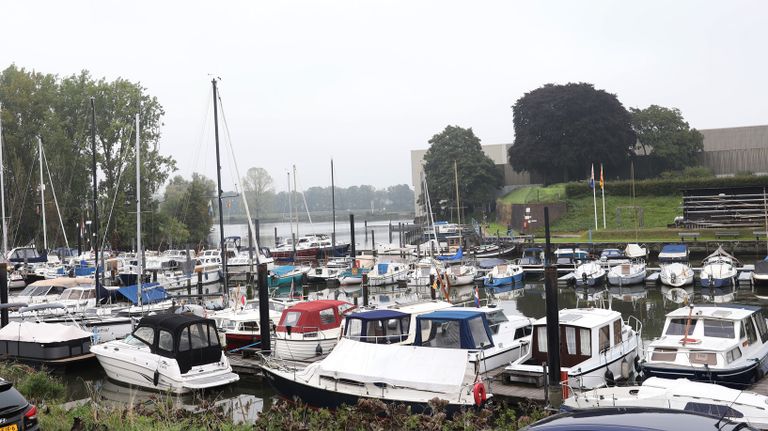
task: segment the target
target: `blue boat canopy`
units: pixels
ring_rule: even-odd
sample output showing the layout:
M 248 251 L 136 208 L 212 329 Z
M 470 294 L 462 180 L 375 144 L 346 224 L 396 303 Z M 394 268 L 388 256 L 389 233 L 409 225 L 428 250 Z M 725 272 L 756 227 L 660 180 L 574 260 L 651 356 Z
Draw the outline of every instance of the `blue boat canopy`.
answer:
M 350 314 L 346 318 L 347 320 L 344 329 L 344 337 L 368 343 L 385 344 L 399 343 L 405 341 L 408 337 L 410 322 L 410 315 L 394 310 L 382 309 Z
M 667 244 L 662 247 L 661 253 L 686 253 L 687 251 L 687 246 L 683 244 Z
M 484 313 L 475 311 L 453 310 L 442 310 L 417 316 L 416 338 L 414 344 L 418 346 L 467 349 L 472 350 L 484 349 L 493 346 L 492 333 Z
M 141 294 L 142 304 L 149 304 L 159 302 L 165 300 L 168 296 L 166 290 L 157 283 L 142 284 L 142 292 Z M 137 284 L 120 288 L 116 291 L 130 301 L 135 305 L 138 305 L 137 296 Z
M 462 247 L 459 247 L 457 251 L 454 255 L 448 256 L 437 256 L 436 258 L 441 261 L 448 261 L 461 260 L 463 257 L 463 252 Z
M 369 321 L 374 320 L 390 319 L 394 319 L 404 317 L 408 317 L 409 314 L 404 313 L 394 310 L 384 309 L 379 310 L 375 310 L 367 311 L 363 312 L 353 313 L 347 316 L 347 320 L 353 319 L 357 319 Z
M 378 274 L 385 274 L 387 273 L 388 265 L 387 263 L 379 263 L 377 266 L 377 270 Z

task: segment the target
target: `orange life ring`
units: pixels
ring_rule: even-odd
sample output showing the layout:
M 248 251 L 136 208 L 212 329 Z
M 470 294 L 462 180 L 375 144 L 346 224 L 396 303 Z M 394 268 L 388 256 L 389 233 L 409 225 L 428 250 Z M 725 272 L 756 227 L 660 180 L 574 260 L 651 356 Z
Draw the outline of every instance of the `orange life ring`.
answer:
M 475 405 L 479 407 L 487 400 L 487 395 L 484 383 L 478 381 L 474 384 L 473 391 Z
M 697 344 L 701 343 L 701 340 L 689 337 L 683 337 L 679 342 L 679 343 L 684 344 Z

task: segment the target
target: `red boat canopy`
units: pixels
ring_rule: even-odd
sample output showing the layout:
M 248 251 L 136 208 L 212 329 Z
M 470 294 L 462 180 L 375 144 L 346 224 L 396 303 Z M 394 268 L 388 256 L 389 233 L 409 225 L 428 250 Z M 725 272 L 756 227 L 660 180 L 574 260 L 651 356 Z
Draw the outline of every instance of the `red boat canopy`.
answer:
M 329 300 L 316 300 L 314 301 L 304 302 L 285 309 L 282 314 L 278 325 L 276 331 L 281 332 L 287 332 L 287 327 L 291 327 L 291 332 L 304 333 L 330 329 L 339 327 L 345 314 L 356 306 L 343 301 Z

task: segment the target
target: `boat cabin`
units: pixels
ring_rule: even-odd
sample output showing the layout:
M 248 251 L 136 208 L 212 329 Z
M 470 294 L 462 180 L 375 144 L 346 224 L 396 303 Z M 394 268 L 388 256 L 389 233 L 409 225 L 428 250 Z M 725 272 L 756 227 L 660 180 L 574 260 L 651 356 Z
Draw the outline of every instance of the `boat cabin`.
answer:
M 216 326 L 213 320 L 190 315 L 178 314 L 159 314 L 142 318 L 137 327 L 125 341 L 129 343 L 141 343 L 149 347 L 151 353 L 176 360 L 178 364 L 181 374 L 187 373 L 192 367 L 211 363 L 220 362 L 222 355 L 222 351 Z
M 416 320 L 416 338 L 414 344 L 419 346 L 476 350 L 489 348 L 493 346 L 492 333 L 484 313 L 473 311 L 462 311 L 446 309 L 418 316 Z
M 13 263 L 42 263 L 47 262 L 47 257 L 46 253 L 42 253 L 38 252 L 36 248 L 32 247 L 19 247 L 11 250 L 8 254 L 8 260 Z
M 544 249 L 539 247 L 532 247 L 528 248 L 523 248 L 522 256 L 518 262 L 519 265 L 543 265 L 545 257 Z
M 399 311 L 387 309 L 383 309 L 349 314 L 346 319 L 343 335 L 346 338 L 369 343 L 384 344 L 392 344 L 401 343 L 408 340 L 411 316 L 410 315 Z
M 347 302 L 334 300 L 316 300 L 314 301 L 302 302 L 284 310 L 277 327 L 277 332 L 296 333 L 308 334 L 335 328 L 338 328 L 341 324 L 345 314 L 354 308 L 355 306 Z
M 658 258 L 659 263 L 687 262 L 689 258 L 689 252 L 688 247 L 684 244 L 665 244 L 659 253 Z
M 613 248 L 608 248 L 610 249 L 605 249 L 601 251 L 600 260 L 602 261 L 619 259 L 623 259 L 626 257 L 623 251 Z

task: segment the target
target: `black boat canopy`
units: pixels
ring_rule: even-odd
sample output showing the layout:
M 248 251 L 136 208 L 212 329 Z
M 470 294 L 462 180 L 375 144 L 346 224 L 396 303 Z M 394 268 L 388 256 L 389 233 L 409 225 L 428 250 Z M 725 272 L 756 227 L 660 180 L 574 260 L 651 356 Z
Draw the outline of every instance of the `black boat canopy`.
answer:
M 159 314 L 142 318 L 132 335 L 150 346 L 152 353 L 162 356 L 176 359 L 182 374 L 186 373 L 194 366 L 218 362 L 221 358 L 222 351 L 215 323 L 212 319 L 208 319 L 195 316 L 176 314 Z

